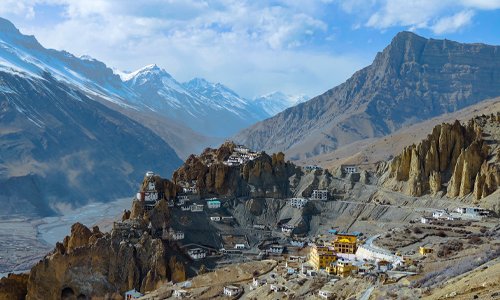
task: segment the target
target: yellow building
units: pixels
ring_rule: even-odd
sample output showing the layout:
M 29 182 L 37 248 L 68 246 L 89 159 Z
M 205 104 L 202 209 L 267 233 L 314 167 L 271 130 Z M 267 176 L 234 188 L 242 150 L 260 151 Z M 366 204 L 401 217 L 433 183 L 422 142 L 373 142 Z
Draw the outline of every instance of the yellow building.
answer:
M 314 245 L 311 249 L 309 256 L 309 260 L 312 266 L 317 270 L 321 269 L 325 269 L 328 265 L 329 267 L 331 263 L 336 261 L 337 257 L 335 251 L 333 247 L 324 246 L 320 246 Z
M 336 252 L 341 253 L 351 254 L 355 254 L 355 253 L 357 249 L 357 238 L 355 235 L 345 234 L 338 234 L 333 242 L 333 246 Z
M 338 275 L 342 277 L 346 277 L 357 271 L 358 267 L 354 266 L 351 262 L 341 258 L 340 259 L 333 263 L 329 266 L 326 268 L 326 272 L 331 275 Z
M 422 246 L 420 247 L 419 248 L 419 253 L 424 256 L 429 255 L 427 254 L 433 253 L 433 249 L 427 246 Z

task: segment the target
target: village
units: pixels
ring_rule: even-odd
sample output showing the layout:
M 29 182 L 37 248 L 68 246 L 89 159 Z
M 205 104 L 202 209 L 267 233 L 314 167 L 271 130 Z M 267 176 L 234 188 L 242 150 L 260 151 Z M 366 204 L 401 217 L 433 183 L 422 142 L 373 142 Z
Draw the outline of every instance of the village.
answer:
M 409 276 L 418 276 L 422 271 L 424 262 L 438 251 L 442 251 L 442 241 L 448 237 L 471 236 L 495 225 L 496 219 L 486 210 L 475 207 L 457 207 L 453 210 L 436 210 L 410 222 L 405 228 L 391 229 L 387 233 L 368 236 L 358 231 L 346 232 L 337 227 L 313 236 L 298 233 L 292 219 L 270 224 L 255 224 L 245 227 L 240 226 L 227 208 L 228 200 L 221 197 L 199 198 L 195 181 L 184 184 L 182 193 L 167 203 L 177 220 L 171 224 L 165 224 L 160 232 L 154 233 L 167 242 L 176 244 L 192 262 L 191 274 L 211 273 L 230 265 L 250 264 L 254 262 L 272 262 L 273 267 L 264 275 L 259 269 L 246 279 L 220 286 L 213 296 L 237 298 L 243 295 L 249 296 L 258 295 L 258 290 L 266 289 L 275 294 L 277 299 L 296 295 L 297 285 L 303 286 L 307 282 L 322 282 L 321 287 L 316 290 L 314 296 L 320 299 L 336 299 L 338 292 L 334 282 L 347 278 L 380 284 L 396 283 Z M 310 197 L 295 197 L 282 199 L 291 210 L 304 210 L 309 202 L 324 203 L 332 200 L 328 190 L 313 190 Z M 152 209 L 162 197 L 154 185 L 154 172 L 148 172 L 145 177 L 148 182 L 145 189 L 138 192 L 135 198 L 143 204 L 146 211 Z M 169 284 L 164 298 L 196 298 L 200 290 L 189 281 Z M 254 153 L 239 145 L 226 163 L 231 166 L 253 158 Z M 114 232 L 120 232 L 120 227 L 137 228 L 135 236 L 128 231 L 128 239 L 139 239 L 142 228 L 132 220 L 115 223 Z M 403 243 L 398 244 L 395 237 L 401 235 L 402 240 L 412 232 L 414 240 L 408 246 Z M 352 176 L 358 174 L 357 166 L 343 166 L 345 174 Z M 145 295 L 133 290 L 126 293 L 126 299 L 138 299 Z M 318 166 L 306 166 L 305 171 L 316 171 Z M 428 238 L 433 236 L 441 239 Z

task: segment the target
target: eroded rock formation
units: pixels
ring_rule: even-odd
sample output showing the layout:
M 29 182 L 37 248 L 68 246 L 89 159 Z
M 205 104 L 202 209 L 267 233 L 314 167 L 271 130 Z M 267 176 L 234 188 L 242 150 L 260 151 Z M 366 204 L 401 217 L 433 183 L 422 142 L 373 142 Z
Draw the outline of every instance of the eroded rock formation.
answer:
M 176 251 L 158 237 L 161 233 L 161 226 L 169 221 L 169 212 L 166 200 L 162 198 L 148 214 L 134 212 L 134 208 L 141 205 L 136 201 L 129 217 L 120 222 L 116 223 L 111 233 L 102 233 L 97 226 L 90 229 L 79 223 L 74 224 L 71 229 L 71 234 L 65 238 L 63 243 L 57 243 L 56 249 L 31 269 L 27 286 L 27 299 L 59 299 L 63 296 L 78 297 L 85 299 L 95 298 L 120 299 L 124 292 L 134 288 L 142 292 L 150 291 L 156 289 L 160 283 L 166 280 L 180 280 L 185 279 L 184 265 L 177 257 Z
M 27 292 L 27 288 L 28 274 L 9 274 L 8 276 L 0 279 L 0 300 L 24 300 Z
M 262 153 L 256 158 L 237 166 L 229 166 L 223 163 L 228 159 L 236 145 L 231 142 L 226 142 L 217 149 L 206 148 L 200 156 L 191 155 L 181 167 L 174 173 L 172 177 L 175 184 L 179 184 L 182 182 L 191 182 L 195 181 L 200 196 L 205 196 L 214 194 L 232 197 L 246 196 L 257 197 L 270 197 L 281 198 L 289 196 L 290 191 L 289 184 L 289 177 L 293 175 L 297 171 L 297 167 L 291 163 L 285 161 L 285 157 L 282 152 L 270 155 Z
M 413 196 L 420 196 L 427 193 L 436 194 L 444 190 L 449 197 L 462 197 L 473 193 L 475 199 L 480 199 L 494 192 L 497 188 L 500 181 L 499 162 L 497 155 L 499 123 L 500 113 L 487 116 L 476 117 L 464 125 L 457 121 L 452 124 L 442 124 L 436 126 L 428 137 L 417 145 L 414 144 L 405 148 L 401 154 L 397 156 L 391 161 L 388 172 L 382 182 L 386 186 Z

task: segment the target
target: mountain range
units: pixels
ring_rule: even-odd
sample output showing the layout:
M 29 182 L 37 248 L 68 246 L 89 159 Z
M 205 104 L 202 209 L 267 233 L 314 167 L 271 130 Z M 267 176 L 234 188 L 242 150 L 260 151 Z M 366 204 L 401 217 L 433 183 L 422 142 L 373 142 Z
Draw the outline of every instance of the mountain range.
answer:
M 426 39 L 410 32 L 400 32 L 385 49 L 377 55 L 371 65 L 357 72 L 344 83 L 308 101 L 306 96 L 292 96 L 277 92 L 252 99 L 243 98 L 224 85 L 197 78 L 181 83 L 163 69 L 153 64 L 132 72 L 114 71 L 103 63 L 87 56 L 77 57 L 69 53 L 44 48 L 34 37 L 23 35 L 11 22 L 0 18 L 0 182 L 5 188 L 0 189 L 0 201 L 6 208 L 3 212 L 32 212 L 42 214 L 52 214 L 65 205 L 79 205 L 92 200 L 106 200 L 130 194 L 135 188 L 134 183 L 149 169 L 168 175 L 181 164 L 180 160 L 234 134 L 246 126 L 256 124 L 238 133 L 234 139 L 256 150 L 283 151 L 293 160 L 315 157 L 364 139 L 384 136 L 405 127 L 500 95 L 500 47 L 481 44 L 463 44 L 447 40 Z
M 384 136 L 399 129 L 445 113 L 452 112 L 486 99 L 500 96 L 500 47 L 481 44 L 464 44 L 448 40 L 427 39 L 410 32 L 401 32 L 396 35 L 388 46 L 381 52 L 377 54 L 372 64 L 358 71 L 345 82 L 310 100 L 287 109 L 276 115 L 240 132 L 234 139 L 255 149 L 260 149 L 272 152 L 284 151 L 293 159 L 303 159 L 334 151 L 340 147 L 368 138 Z
M 16 213 L 50 215 L 67 205 L 76 206 L 92 201 L 103 201 L 129 195 L 136 189 L 135 184 L 145 171 L 152 170 L 168 175 L 181 164 L 181 159 L 257 121 L 270 116 L 268 112 L 252 101 L 243 98 L 221 84 L 214 84 L 202 79 L 194 79 L 186 83 L 180 83 L 164 70 L 153 64 L 131 73 L 115 72 L 103 63 L 87 56 L 77 57 L 67 52 L 44 48 L 33 36 L 23 35 L 10 21 L 0 18 L 0 185 L 0 200 L 5 214 Z M 277 105 L 290 105 L 283 102 Z

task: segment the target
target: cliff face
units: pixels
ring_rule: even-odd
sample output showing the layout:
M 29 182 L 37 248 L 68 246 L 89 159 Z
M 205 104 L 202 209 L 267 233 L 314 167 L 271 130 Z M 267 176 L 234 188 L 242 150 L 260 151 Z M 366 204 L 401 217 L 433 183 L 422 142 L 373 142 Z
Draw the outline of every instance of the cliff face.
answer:
M 238 166 L 229 166 L 223 163 L 232 153 L 236 145 L 230 142 L 226 142 L 219 149 L 212 149 L 208 148 L 199 156 L 191 155 L 186 161 L 172 176 L 174 183 L 179 184 L 182 182 L 191 182 L 195 181 L 199 193 L 202 197 L 214 194 L 231 197 L 247 196 L 256 197 L 269 197 L 282 198 L 290 195 L 289 178 L 297 171 L 297 167 L 289 162 L 285 162 L 285 157 L 283 153 L 278 153 L 270 156 L 265 153 L 261 153 L 257 158 L 248 161 Z
M 86 299 L 98 297 L 105 297 L 109 299 L 120 299 L 124 292 L 135 288 L 142 292 L 154 290 L 163 280 L 185 280 L 184 266 L 174 250 L 158 237 L 163 224 L 168 224 L 170 216 L 166 200 L 162 198 L 152 210 L 145 214 L 141 202 L 135 201 L 131 212 L 125 212 L 122 221 L 115 224 L 111 233 L 102 233 L 96 225 L 92 230 L 77 222 L 71 229 L 71 234 L 65 238 L 63 242 L 57 244 L 53 252 L 48 255 L 31 269 L 27 285 L 27 299 L 58 299 L 69 297 Z
M 442 124 L 435 127 L 430 135 L 417 145 L 414 144 L 404 149 L 402 153 L 393 159 L 385 176 L 382 181 L 384 185 L 413 196 L 420 196 L 427 193 L 435 194 L 445 190 L 449 197 L 462 197 L 473 193 L 474 198 L 478 200 L 494 192 L 500 182 L 500 161 L 498 155 L 498 149 L 500 129 L 500 113 L 478 117 L 471 120 L 464 126 L 457 121 L 453 124 Z
M 429 119 L 442 114 L 458 110 L 486 99 L 500 95 L 500 47 L 481 44 L 464 44 L 446 40 L 427 39 L 409 32 L 401 32 L 396 35 L 392 41 L 382 52 L 378 53 L 371 65 L 358 71 L 344 83 L 308 101 L 290 108 L 239 133 L 235 140 L 256 149 L 275 152 L 283 151 L 293 159 L 306 158 L 328 152 L 362 139 L 384 136 L 405 126 Z
M 8 276 L 0 279 L 0 300 L 24 300 L 27 292 L 27 288 L 28 275 L 24 274 L 9 274 Z

